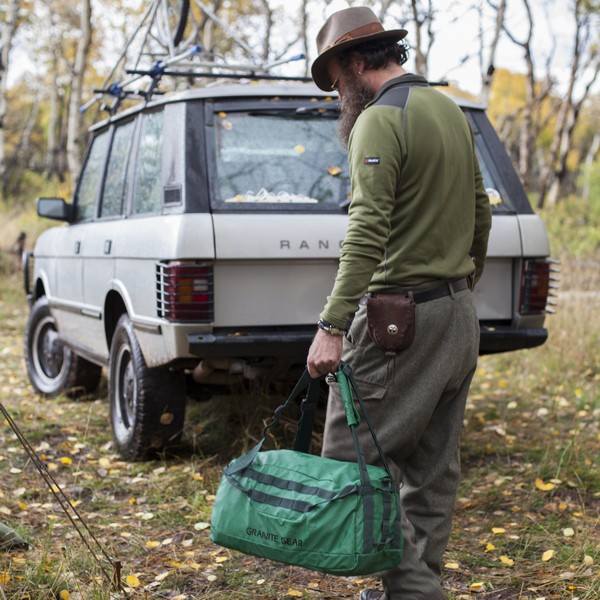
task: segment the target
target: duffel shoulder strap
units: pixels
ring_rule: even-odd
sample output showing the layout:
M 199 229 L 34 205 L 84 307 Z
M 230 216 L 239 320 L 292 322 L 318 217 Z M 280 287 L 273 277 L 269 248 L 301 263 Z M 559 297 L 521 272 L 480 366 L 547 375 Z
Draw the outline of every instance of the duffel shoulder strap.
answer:
M 357 411 L 352 395 L 352 391 L 358 402 L 370 433 L 384 468 L 388 475 L 393 479 L 391 472 L 383 451 L 376 435 L 375 430 L 370 420 L 356 381 L 349 365 L 342 361 L 340 365 L 337 378 L 340 386 L 340 390 L 346 411 L 349 425 L 352 427 L 351 418 L 357 427 L 360 422 L 360 417 Z
M 263 439 L 265 438 L 269 429 L 278 424 L 282 415 L 301 393 L 306 390 L 306 394 L 301 403 L 301 409 L 302 413 L 298 423 L 293 449 L 300 452 L 308 453 L 310 444 L 319 394 L 320 382 L 311 378 L 306 368 L 290 394 L 284 403 L 276 408 L 272 419 L 265 427 L 263 431 Z

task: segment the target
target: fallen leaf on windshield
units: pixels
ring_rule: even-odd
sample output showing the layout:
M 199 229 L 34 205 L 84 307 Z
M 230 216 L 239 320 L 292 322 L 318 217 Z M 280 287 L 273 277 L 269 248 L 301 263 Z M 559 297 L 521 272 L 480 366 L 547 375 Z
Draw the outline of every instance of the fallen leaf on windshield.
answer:
M 299 144 L 294 147 L 294 151 L 299 154 L 301 154 L 305 153 L 306 150 L 305 147 Z
M 342 169 L 338 166 L 329 166 L 327 169 L 328 173 L 332 176 L 337 176 L 342 173 Z

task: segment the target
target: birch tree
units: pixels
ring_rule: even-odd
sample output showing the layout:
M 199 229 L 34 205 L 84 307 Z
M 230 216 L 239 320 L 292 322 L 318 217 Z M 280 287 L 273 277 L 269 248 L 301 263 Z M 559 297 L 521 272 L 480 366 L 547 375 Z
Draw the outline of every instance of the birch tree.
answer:
M 17 30 L 17 22 L 19 6 L 19 0 L 9 0 L 3 12 L 5 12 L 0 23 L 0 182 L 4 193 L 6 183 L 5 131 L 4 127 L 8 104 L 7 103 L 7 95 L 8 91 L 7 78 L 11 50 L 13 45 L 13 41 Z
M 501 0 L 496 4 L 488 0 L 488 5 L 493 9 L 495 16 L 494 28 L 491 41 L 487 50 L 487 55 L 484 56 L 485 50 L 484 30 L 483 7 L 481 3 L 478 8 L 480 17 L 480 71 L 482 75 L 480 98 L 485 105 L 488 105 L 490 94 L 495 69 L 496 55 L 499 41 L 503 30 L 507 5 L 507 0 Z
M 566 92 L 563 96 L 557 118 L 553 140 L 546 161 L 546 165 L 540 177 L 538 199 L 537 204 L 540 208 L 544 206 L 547 194 L 551 192 L 548 199 L 550 203 L 555 203 L 559 197 L 568 174 L 567 160 L 571 147 L 574 130 L 577 124 L 582 107 L 599 75 L 600 69 L 600 53 L 598 49 L 600 37 L 594 27 L 594 12 L 586 0 L 575 0 L 572 7 L 575 27 L 571 65 Z M 575 87 L 578 83 L 583 86 L 583 91 L 576 97 Z
M 534 23 L 530 0 L 521 0 L 525 13 L 526 34 L 520 41 L 505 22 L 503 26 L 504 31 L 511 41 L 522 48 L 526 70 L 525 81 L 526 96 L 520 126 L 518 170 L 520 177 L 527 186 L 530 182 L 530 178 L 536 138 L 539 131 L 539 125 L 535 120 L 542 103 L 548 96 L 553 86 L 553 79 L 548 75 L 542 83 L 538 83 L 535 66 L 533 45 Z M 551 59 L 549 58 L 546 65 L 549 66 Z
M 91 0 L 82 0 L 80 18 L 80 36 L 77 46 L 75 59 L 72 70 L 71 91 L 68 111 L 67 134 L 67 163 L 73 182 L 80 171 L 82 150 L 80 136 L 82 128 L 82 117 L 79 109 L 82 104 L 84 75 L 87 65 L 87 60 L 92 38 L 91 11 Z

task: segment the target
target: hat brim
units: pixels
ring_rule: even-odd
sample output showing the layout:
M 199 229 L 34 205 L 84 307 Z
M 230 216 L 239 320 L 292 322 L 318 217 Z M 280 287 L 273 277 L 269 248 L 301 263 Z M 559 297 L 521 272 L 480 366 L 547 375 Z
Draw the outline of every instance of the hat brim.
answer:
M 322 90 L 327 91 L 331 91 L 331 81 L 327 69 L 328 62 L 342 51 L 356 45 L 369 41 L 382 40 L 399 41 L 407 35 L 407 31 L 403 29 L 396 29 L 382 31 L 374 34 L 353 38 L 332 46 L 319 55 L 314 61 L 311 68 L 312 77 L 316 85 Z

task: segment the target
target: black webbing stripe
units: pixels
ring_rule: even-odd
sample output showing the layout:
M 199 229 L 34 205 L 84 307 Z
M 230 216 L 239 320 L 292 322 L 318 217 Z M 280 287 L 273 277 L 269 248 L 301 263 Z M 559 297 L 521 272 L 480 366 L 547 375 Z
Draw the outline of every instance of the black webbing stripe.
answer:
M 386 546 L 389 542 L 390 526 L 390 522 L 392 503 L 392 494 L 386 490 L 382 490 L 383 502 L 383 506 L 382 525 L 380 547 Z
M 374 531 L 375 527 L 374 510 L 374 488 L 370 485 L 361 487 L 361 494 L 363 497 L 364 521 L 364 532 L 363 549 L 366 554 L 370 554 L 374 548 Z
M 259 472 L 251 468 L 247 468 L 244 472 L 239 475 L 246 477 L 260 483 L 273 486 L 283 490 L 287 490 L 299 493 L 318 497 L 327 500 L 331 500 L 337 496 L 338 492 L 328 490 L 312 486 L 305 485 L 297 482 L 280 478 L 264 473 Z
M 403 544 L 402 532 L 401 523 L 401 505 L 399 496 L 399 492 L 394 493 L 394 497 L 396 508 L 396 515 L 394 527 L 394 538 L 392 546 L 395 549 L 400 548 L 401 543 Z
M 271 495 L 254 489 L 252 489 L 245 492 L 249 498 L 257 502 L 287 509 L 302 513 L 308 512 L 315 506 L 306 502 L 298 500 L 294 500 Z

